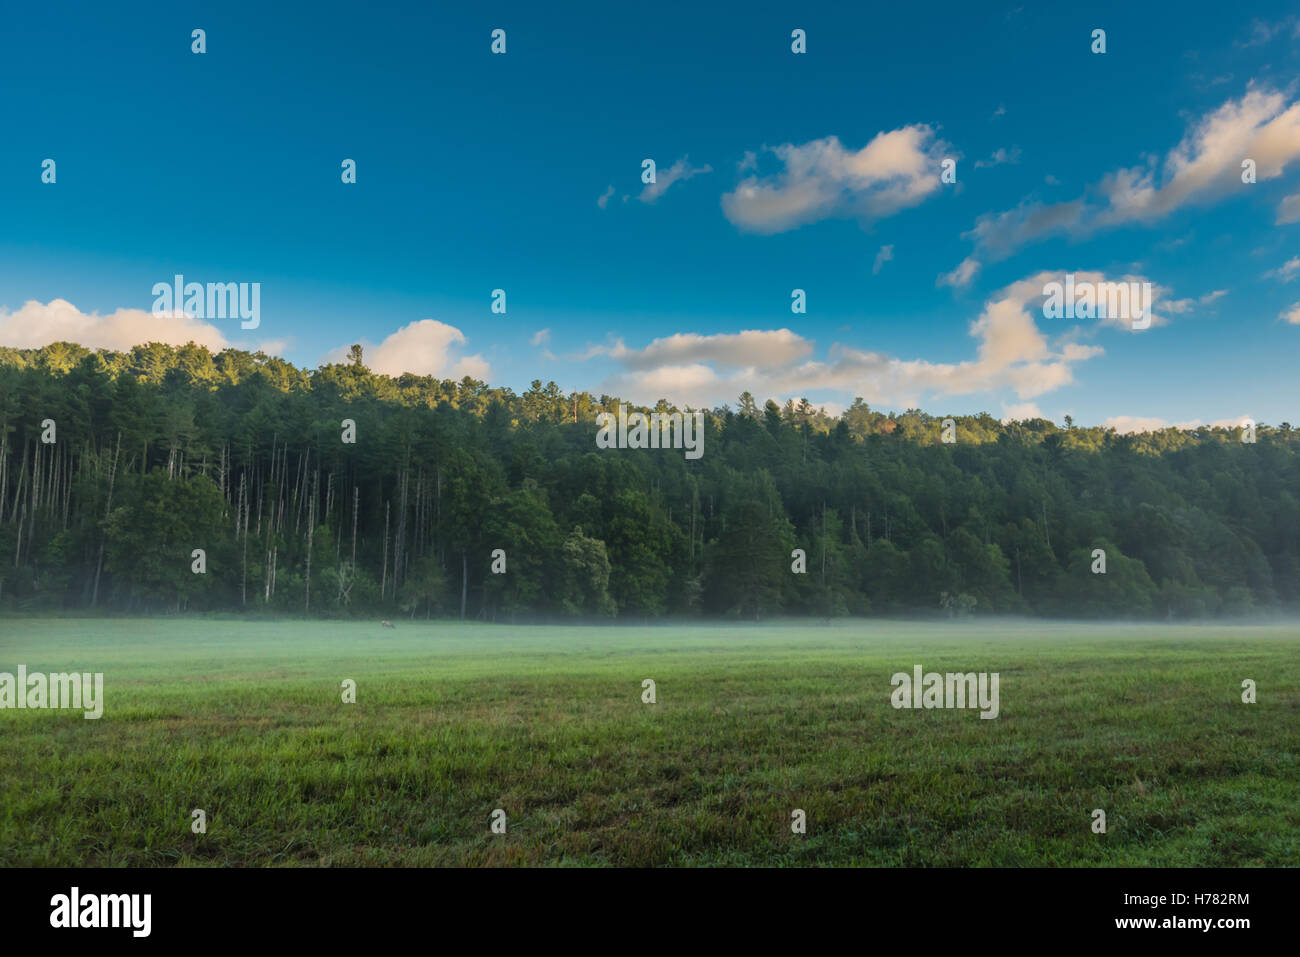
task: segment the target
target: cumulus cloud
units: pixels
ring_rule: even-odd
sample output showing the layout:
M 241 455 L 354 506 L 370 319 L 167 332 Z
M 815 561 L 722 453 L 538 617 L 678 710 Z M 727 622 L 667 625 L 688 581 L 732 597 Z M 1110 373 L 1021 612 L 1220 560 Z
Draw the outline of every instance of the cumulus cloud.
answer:
M 1026 403 L 1073 382 L 1076 366 L 1103 354 L 1103 348 L 1076 340 L 1082 331 L 1075 325 L 1050 336 L 1038 327 L 1038 319 L 1043 317 L 1044 286 L 1063 274 L 1042 272 L 1016 282 L 990 297 L 968 329 L 976 344 L 973 357 L 961 362 L 933 362 L 923 359 L 905 359 L 834 343 L 822 357 L 814 357 L 814 343 L 789 330 L 751 330 L 735 335 L 682 334 L 655 340 L 643 348 L 630 348 L 622 341 L 589 350 L 585 357 L 603 356 L 617 361 L 622 369 L 603 383 L 607 392 L 650 404 L 660 398 L 697 406 L 729 402 L 746 389 L 760 398 L 826 392 L 862 397 L 873 403 L 903 407 L 921 405 L 923 398 L 1013 392 L 1019 404 L 1008 409 L 1008 414 L 1029 409 Z M 1101 273 L 1075 273 L 1077 280 L 1106 281 Z M 1096 319 L 1094 327 L 1119 324 L 1119 317 Z M 1152 283 L 1153 298 L 1160 303 L 1161 288 Z M 1145 281 L 1138 277 L 1124 277 L 1123 281 Z
M 656 170 L 655 182 L 645 185 L 638 197 L 643 203 L 654 203 L 673 185 L 680 181 L 685 181 L 697 175 L 712 172 L 711 166 L 694 167 L 690 165 L 688 157 L 682 157 L 666 170 Z
M 872 271 L 874 276 L 880 272 L 884 263 L 893 260 L 894 256 L 893 251 L 893 244 L 881 246 L 875 258 Z
M 405 373 L 442 378 L 460 379 L 465 376 L 485 380 L 490 374 L 490 365 L 479 355 L 458 356 L 459 348 L 468 341 L 459 329 L 432 319 L 425 319 L 410 323 L 391 334 L 377 345 L 362 339 L 365 365 L 375 373 L 396 377 Z M 349 345 L 343 345 L 322 357 L 321 364 L 347 361 Z
M 721 197 L 725 216 L 741 230 L 770 235 L 829 218 L 856 218 L 865 222 L 881 219 L 919 204 L 940 189 L 940 163 L 950 152 L 949 145 L 936 138 L 933 128 L 922 124 L 879 133 L 859 150 L 846 149 L 835 135 L 798 145 L 789 143 L 763 149 L 778 160 L 782 169 L 766 177 L 754 172 L 739 182 L 735 190 Z M 748 153 L 746 169 L 758 162 Z
M 1300 325 L 1300 302 L 1298 302 L 1282 313 L 1280 317 L 1290 324 Z
M 215 352 L 231 346 L 223 332 L 214 324 L 180 313 L 155 314 L 141 309 L 119 309 L 110 314 L 84 313 L 65 299 L 55 299 L 45 304 L 31 300 L 15 311 L 0 310 L 0 346 L 29 349 L 60 341 L 74 342 L 91 349 L 128 350 L 135 345 L 156 342 L 177 346 L 192 342 Z
M 1278 177 L 1300 157 L 1300 102 L 1289 103 L 1281 93 L 1252 88 L 1241 98 L 1227 102 L 1192 125 L 1180 143 L 1158 163 L 1154 158 L 1145 164 L 1116 170 L 1103 178 L 1085 196 L 1052 205 L 1028 200 L 1009 210 L 980 217 L 966 236 L 974 240 L 979 257 L 985 261 L 1004 258 L 1029 243 L 1054 235 L 1085 236 L 1096 231 L 1125 224 L 1150 225 L 1187 204 L 1211 202 L 1240 189 L 1243 159 L 1254 159 L 1259 183 Z
M 1004 406 L 1004 414 L 1001 421 L 1005 424 L 1010 422 L 1046 418 L 1035 403 L 1029 402 Z

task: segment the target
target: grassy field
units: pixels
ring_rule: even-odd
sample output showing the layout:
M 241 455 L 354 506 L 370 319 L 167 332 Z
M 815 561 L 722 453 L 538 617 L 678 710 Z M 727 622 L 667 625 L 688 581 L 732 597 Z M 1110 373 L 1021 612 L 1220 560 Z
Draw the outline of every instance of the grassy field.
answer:
M 396 631 L 373 624 L 183 620 L 0 620 L 0 670 L 104 672 L 106 711 L 98 722 L 71 711 L 0 711 L 0 865 L 987 865 L 1293 865 L 1300 861 L 1300 630 L 1293 626 L 1099 626 L 1051 623 L 847 623 L 658 627 L 527 627 L 399 622 Z M 918 664 L 927 670 L 1000 673 L 1000 718 L 982 721 L 975 710 L 894 710 L 889 676 Z M 489 818 L 496 807 L 508 813 L 508 833 L 492 835 Z M 207 811 L 207 834 L 190 833 L 193 808 Z M 1240 702 L 1244 678 L 1258 682 L 1258 704 Z M 1108 833 L 1091 832 L 1092 809 L 1106 810 Z M 807 811 L 807 834 L 790 832 L 795 807 Z M 657 682 L 657 704 L 641 703 L 644 678 Z M 343 679 L 357 681 L 357 703 L 341 702 Z

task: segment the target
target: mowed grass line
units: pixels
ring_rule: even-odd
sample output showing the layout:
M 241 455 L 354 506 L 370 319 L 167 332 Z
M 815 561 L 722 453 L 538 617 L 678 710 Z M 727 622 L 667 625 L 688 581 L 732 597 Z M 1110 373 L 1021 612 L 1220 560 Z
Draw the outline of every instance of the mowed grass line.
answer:
M 999 622 L 950 625 L 882 622 L 668 627 L 546 627 L 402 622 L 392 631 L 374 624 L 197 620 L 0 620 L 0 671 L 104 671 L 105 717 L 91 722 L 72 712 L 0 711 L 0 865 L 457 865 L 1286 866 L 1300 862 L 1300 779 L 1295 752 L 1300 721 L 1300 635 L 1295 627 L 1129 626 Z M 917 664 L 929 671 L 999 671 L 1001 717 L 982 721 L 975 710 L 894 710 L 889 676 Z M 507 810 L 508 834 L 492 835 L 488 818 L 495 807 Z M 1243 678 L 1259 682 L 1259 704 L 1240 703 Z M 342 704 L 340 683 L 349 677 L 359 685 L 356 705 Z M 207 811 L 208 834 L 190 833 L 191 809 Z M 1108 834 L 1091 833 L 1092 809 L 1106 809 Z M 790 833 L 790 813 L 807 811 L 808 834 Z M 658 703 L 641 703 L 642 679 L 656 680 Z

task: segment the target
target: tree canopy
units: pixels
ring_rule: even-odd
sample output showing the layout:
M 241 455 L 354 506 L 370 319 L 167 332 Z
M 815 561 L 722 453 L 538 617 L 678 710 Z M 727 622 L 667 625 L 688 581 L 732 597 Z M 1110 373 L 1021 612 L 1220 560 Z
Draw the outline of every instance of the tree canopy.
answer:
M 942 419 L 917 410 L 885 415 L 858 398 L 840 417 L 798 402 L 760 404 L 751 394 L 705 413 L 705 454 L 695 461 L 672 449 L 596 449 L 597 414 L 618 411 L 621 399 L 535 382 L 522 394 L 474 380 L 374 374 L 356 346 L 345 361 L 308 371 L 263 353 L 148 344 L 118 353 L 59 342 L 35 351 L 0 348 L 0 610 L 239 610 L 335 616 L 404 614 L 514 619 L 711 616 L 1018 613 L 1053 616 L 1182 618 L 1296 610 L 1300 605 L 1300 434 L 1287 423 L 1258 427 L 1253 444 L 1236 429 L 1208 428 L 1127 435 L 1041 420 L 1004 424 L 987 414 L 954 417 L 956 442 L 943 442 Z M 504 552 L 504 574 L 492 571 L 497 548 Z

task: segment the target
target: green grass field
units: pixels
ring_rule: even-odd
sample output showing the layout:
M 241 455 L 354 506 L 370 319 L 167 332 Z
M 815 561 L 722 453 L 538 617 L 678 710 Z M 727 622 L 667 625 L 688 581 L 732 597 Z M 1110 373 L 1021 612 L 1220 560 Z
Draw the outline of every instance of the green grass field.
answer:
M 528 627 L 398 622 L 396 631 L 375 624 L 190 620 L 0 620 L 0 670 L 104 672 L 106 711 L 98 722 L 71 711 L 0 710 L 0 865 L 498 865 L 1279 866 L 1300 863 L 1300 630 L 1293 626 L 1098 626 L 1052 623 L 844 623 L 660 627 Z M 982 721 L 975 710 L 894 710 L 889 676 L 918 664 L 927 670 L 1000 673 L 1000 718 Z M 490 815 L 498 807 L 509 815 L 506 835 L 491 834 Z M 193 808 L 207 811 L 207 834 L 190 833 Z M 1258 682 L 1258 704 L 1240 702 L 1244 678 Z M 791 833 L 791 810 L 807 812 L 807 834 Z M 1092 809 L 1106 810 L 1108 833 L 1092 833 Z M 644 678 L 657 682 L 657 704 L 641 703 Z M 341 682 L 357 681 L 357 704 L 343 704 Z

